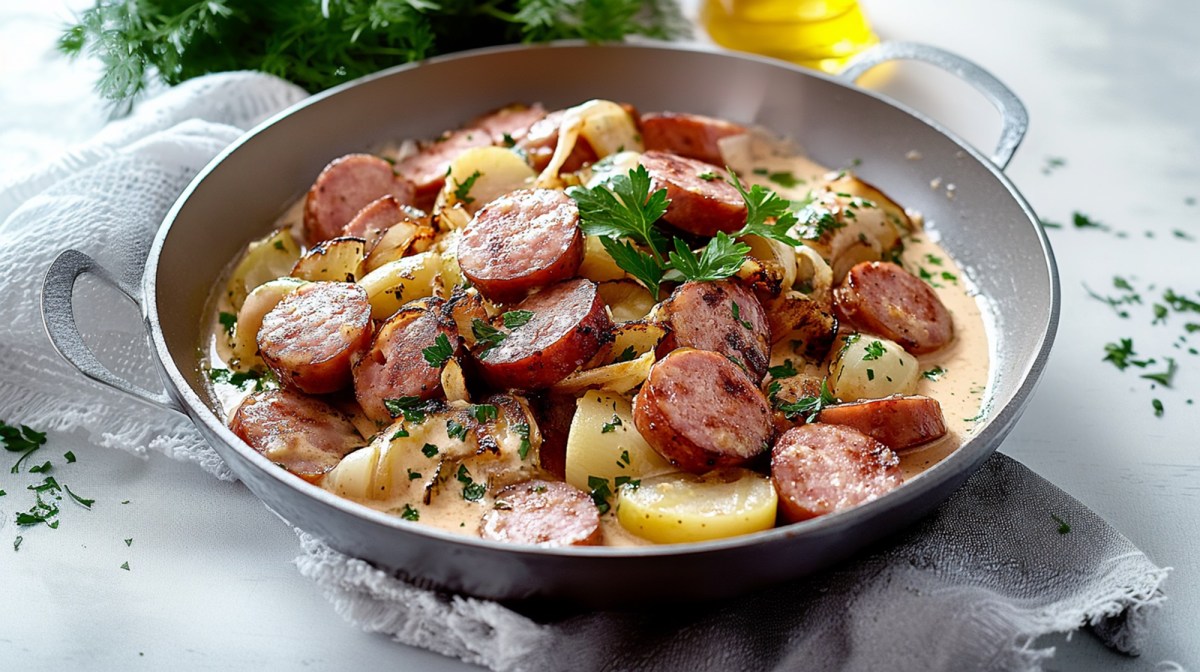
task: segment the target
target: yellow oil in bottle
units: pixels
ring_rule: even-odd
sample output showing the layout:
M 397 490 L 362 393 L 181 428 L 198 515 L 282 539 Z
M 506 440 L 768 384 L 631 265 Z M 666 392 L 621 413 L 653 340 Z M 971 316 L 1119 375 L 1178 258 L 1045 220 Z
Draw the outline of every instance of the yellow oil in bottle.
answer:
M 728 48 L 756 53 L 782 59 L 829 72 L 838 71 L 849 58 L 878 42 L 856 0 L 705 0 L 700 21 L 715 42 Z

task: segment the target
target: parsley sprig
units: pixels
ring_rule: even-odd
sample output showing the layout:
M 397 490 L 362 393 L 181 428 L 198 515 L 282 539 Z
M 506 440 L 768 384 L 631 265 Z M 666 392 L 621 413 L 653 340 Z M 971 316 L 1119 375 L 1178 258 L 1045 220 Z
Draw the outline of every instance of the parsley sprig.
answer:
M 46 434 L 35 430 L 23 424 L 18 427 L 10 426 L 0 420 L 0 439 L 7 451 L 23 453 L 11 468 L 10 473 L 15 474 L 19 473 L 21 464 L 27 460 L 33 453 L 46 443 Z
M 730 181 L 745 201 L 747 212 L 746 225 L 731 234 L 719 231 L 698 253 L 677 237 L 671 240 L 655 224 L 666 211 L 669 202 L 665 188 L 650 192 L 651 181 L 648 171 L 641 165 L 623 175 L 614 175 L 607 183 L 590 188 L 574 187 L 567 192 L 578 204 L 584 233 L 598 238 L 617 265 L 640 282 L 657 298 L 663 281 L 712 281 L 730 277 L 738 271 L 750 250 L 749 246 L 735 239 L 742 236 L 756 235 L 777 240 L 793 246 L 802 244 L 787 233 L 798 222 L 790 210 L 791 203 L 759 185 L 753 185 L 748 191 L 733 173 Z
M 785 414 L 788 419 L 794 419 L 801 416 L 807 424 L 816 421 L 822 410 L 828 406 L 839 403 L 839 401 L 829 390 L 826 379 L 822 379 L 819 394 L 815 396 L 805 396 L 793 402 L 779 403 L 777 408 Z

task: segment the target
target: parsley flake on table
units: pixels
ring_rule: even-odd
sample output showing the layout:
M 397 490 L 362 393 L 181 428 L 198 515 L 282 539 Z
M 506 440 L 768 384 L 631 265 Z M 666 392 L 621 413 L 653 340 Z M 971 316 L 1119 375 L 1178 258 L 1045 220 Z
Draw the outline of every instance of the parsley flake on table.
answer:
M 22 453 L 15 464 L 11 467 L 10 473 L 15 474 L 19 473 L 21 464 L 27 460 L 33 453 L 46 443 L 46 434 L 35 430 L 25 425 L 14 427 L 0 421 L 0 440 L 8 451 Z
M 1057 530 L 1060 535 L 1064 535 L 1070 532 L 1071 528 L 1069 524 L 1061 518 L 1055 514 L 1051 514 L 1051 517 L 1058 526 Z
M 1159 399 L 1155 398 L 1151 400 L 1152 407 L 1154 411 L 1155 417 L 1162 417 L 1165 411 L 1163 403 Z
M 1176 362 L 1173 358 L 1167 357 L 1166 360 L 1168 367 L 1166 371 L 1141 375 L 1140 377 L 1160 384 L 1168 388 L 1172 387 L 1173 380 L 1178 367 Z
M 120 568 L 127 571 L 130 571 L 130 567 L 128 561 L 126 561 L 120 565 Z

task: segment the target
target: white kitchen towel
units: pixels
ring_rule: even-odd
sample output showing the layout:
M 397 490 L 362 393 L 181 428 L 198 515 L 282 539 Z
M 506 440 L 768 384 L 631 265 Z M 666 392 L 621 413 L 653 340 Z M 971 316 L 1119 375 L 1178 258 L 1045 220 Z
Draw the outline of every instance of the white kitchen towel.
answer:
M 1037 636 L 1090 626 L 1115 649 L 1133 653 L 1145 632 L 1147 617 L 1163 599 L 1159 588 L 1166 575 L 1121 535 L 1073 499 L 1008 458 L 996 456 L 933 516 L 892 544 L 813 578 L 701 609 L 590 613 L 544 622 L 491 602 L 428 592 L 395 580 L 302 534 L 298 566 L 327 592 L 337 609 L 364 629 L 498 670 L 543 669 L 748 669 L 1037 670 L 1050 651 L 1033 646 Z M 221 479 L 233 476 L 184 418 L 152 408 L 85 379 L 55 355 L 42 329 L 38 305 L 42 275 L 56 254 L 69 246 L 90 255 L 130 286 L 138 287 L 149 242 L 176 197 L 205 164 L 246 129 L 303 97 L 302 90 L 264 74 L 232 73 L 195 79 L 142 104 L 131 118 L 112 124 L 90 143 L 40 168 L 0 184 L 0 355 L 0 408 L 8 419 L 57 430 L 86 429 L 96 443 L 144 454 L 149 450 L 194 462 Z M 81 323 L 100 359 L 142 386 L 157 387 L 138 312 L 105 287 L 85 281 L 75 295 Z M 1063 535 L 1051 513 L 1072 527 Z

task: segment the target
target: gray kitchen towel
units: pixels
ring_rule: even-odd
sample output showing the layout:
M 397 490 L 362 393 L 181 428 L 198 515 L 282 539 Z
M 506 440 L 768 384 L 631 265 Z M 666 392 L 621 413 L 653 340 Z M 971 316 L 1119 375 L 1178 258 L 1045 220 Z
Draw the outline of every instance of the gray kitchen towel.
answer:
M 644 669 L 1038 670 L 1050 652 L 1032 645 L 1040 635 L 1090 626 L 1117 651 L 1134 652 L 1162 595 L 1159 589 L 1167 574 L 1107 524 L 1064 493 L 1010 459 L 997 455 L 959 492 L 919 526 L 866 555 L 808 579 L 700 609 L 643 609 L 626 613 L 586 613 L 545 622 L 484 600 L 432 593 L 400 582 L 301 533 L 300 572 L 314 579 L 340 612 L 363 629 L 497 670 Z M 38 305 L 41 279 L 52 258 L 66 246 L 84 251 L 131 285 L 137 286 L 151 238 L 177 196 L 200 169 L 245 130 L 304 96 L 300 89 L 264 74 L 232 73 L 191 80 L 141 105 L 132 117 L 110 125 L 91 142 L 38 169 L 0 179 L 0 337 L 0 407 L 9 419 L 62 431 L 84 428 L 97 444 L 145 454 L 148 450 L 195 463 L 221 479 L 233 476 L 185 418 L 148 407 L 83 378 L 55 355 L 41 327 Z M 153 388 L 155 377 L 136 312 L 112 292 L 85 282 L 76 293 L 82 323 L 101 359 L 137 382 Z

